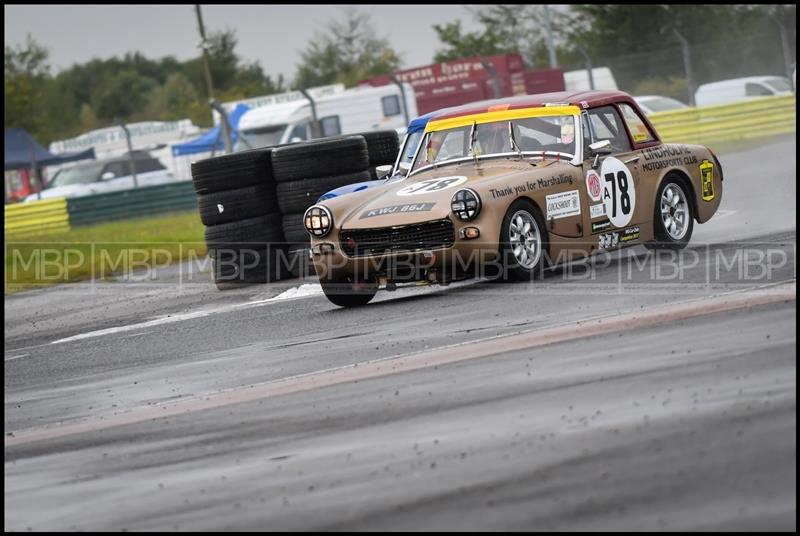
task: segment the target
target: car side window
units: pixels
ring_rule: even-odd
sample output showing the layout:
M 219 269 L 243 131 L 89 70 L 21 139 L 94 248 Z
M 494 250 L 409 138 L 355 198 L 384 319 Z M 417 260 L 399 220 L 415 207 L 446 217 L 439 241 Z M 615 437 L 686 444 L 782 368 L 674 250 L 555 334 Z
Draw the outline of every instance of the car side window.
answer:
M 157 159 L 153 158 L 151 159 L 146 159 L 134 160 L 134 167 L 137 173 L 144 173 L 158 171 L 166 169 Z
M 773 95 L 773 92 L 763 85 L 758 83 L 746 83 L 745 90 L 746 96 L 768 96 Z
M 635 143 L 645 143 L 655 140 L 646 125 L 639 115 L 630 105 L 621 102 L 620 107 L 622 111 L 624 119 Z
M 606 140 L 610 141 L 614 153 L 619 153 L 631 151 L 631 146 L 625 129 L 619 114 L 613 106 L 605 106 L 588 110 L 587 114 L 590 132 L 591 143 Z
M 114 174 L 114 178 L 118 178 L 126 176 L 131 174 L 129 171 L 129 163 L 125 162 L 117 162 L 106 165 L 101 175 L 110 172 Z

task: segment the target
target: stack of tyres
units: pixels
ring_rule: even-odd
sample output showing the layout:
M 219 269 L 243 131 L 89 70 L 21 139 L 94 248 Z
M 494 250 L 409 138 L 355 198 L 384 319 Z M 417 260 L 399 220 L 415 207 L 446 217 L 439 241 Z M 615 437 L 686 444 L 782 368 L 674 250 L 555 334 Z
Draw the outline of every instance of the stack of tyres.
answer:
M 396 130 L 382 130 L 369 132 L 359 133 L 365 140 L 367 145 L 369 158 L 369 168 L 372 180 L 377 178 L 375 167 L 385 165 L 393 165 L 397 158 L 400 149 L 398 136 Z
M 262 283 L 277 280 L 287 275 L 280 260 L 285 256 L 285 250 L 281 222 L 270 161 L 270 147 L 221 156 L 192 163 L 193 184 L 198 195 L 198 206 L 202 223 L 206 226 L 205 237 L 214 272 L 214 279 L 218 288 L 222 290 L 236 287 L 243 284 Z
M 321 195 L 333 189 L 349 184 L 370 180 L 370 161 L 366 142 L 363 136 L 357 135 L 316 140 L 274 148 L 272 154 L 272 170 L 276 184 L 277 200 L 282 217 L 282 227 L 288 248 L 288 270 L 296 277 L 310 275 L 313 269 L 308 256 L 309 238 L 302 221 L 305 210 L 314 204 Z

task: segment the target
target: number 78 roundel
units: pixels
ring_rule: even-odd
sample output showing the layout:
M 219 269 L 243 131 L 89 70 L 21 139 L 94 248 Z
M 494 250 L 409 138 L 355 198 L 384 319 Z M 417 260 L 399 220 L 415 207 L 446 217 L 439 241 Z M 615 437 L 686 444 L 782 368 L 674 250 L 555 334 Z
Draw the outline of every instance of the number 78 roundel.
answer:
M 619 159 L 612 157 L 607 157 L 602 164 L 600 174 L 602 187 L 602 198 L 606 214 L 614 227 L 621 228 L 626 226 L 631 221 L 635 207 L 636 198 L 634 182 L 630 170 Z

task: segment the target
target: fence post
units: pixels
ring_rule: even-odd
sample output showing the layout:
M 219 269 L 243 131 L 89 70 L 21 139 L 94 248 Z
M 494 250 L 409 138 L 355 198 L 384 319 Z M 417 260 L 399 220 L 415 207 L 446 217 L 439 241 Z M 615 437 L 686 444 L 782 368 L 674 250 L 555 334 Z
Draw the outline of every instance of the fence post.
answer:
M 692 70 L 689 42 L 677 29 L 673 28 L 673 32 L 679 40 L 681 44 L 684 65 L 689 96 L 689 105 L 694 107 L 695 103 L 694 95 L 695 89 Z

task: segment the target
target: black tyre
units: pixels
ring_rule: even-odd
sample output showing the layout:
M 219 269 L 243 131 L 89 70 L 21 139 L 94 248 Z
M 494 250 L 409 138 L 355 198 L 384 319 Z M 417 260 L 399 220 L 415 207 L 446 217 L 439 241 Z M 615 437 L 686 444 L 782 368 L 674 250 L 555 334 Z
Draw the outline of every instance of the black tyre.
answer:
M 338 306 L 343 307 L 353 307 L 365 305 L 371 301 L 377 292 L 377 286 L 373 284 L 363 284 L 355 285 L 351 282 L 345 280 L 336 282 L 326 281 L 320 281 L 324 293 L 330 302 Z
M 304 213 L 298 213 L 296 214 L 287 214 L 283 215 L 282 225 L 284 237 L 287 243 L 299 243 L 308 244 L 310 240 L 310 236 L 306 230 L 303 221 Z
M 530 280 L 541 275 L 543 269 L 547 264 L 547 258 L 549 247 L 547 231 L 539 209 L 530 201 L 526 199 L 519 199 L 510 206 L 503 219 L 501 226 L 500 249 L 502 265 L 504 269 L 504 276 L 512 280 Z
M 286 258 L 285 249 L 281 247 L 272 247 L 267 249 L 258 249 L 218 250 L 216 256 L 212 260 L 215 283 L 220 290 L 230 289 L 247 284 L 266 283 L 292 277 L 281 261 Z
M 205 238 L 210 256 L 214 256 L 213 250 L 222 249 L 239 249 L 244 248 L 263 249 L 270 245 L 284 243 L 281 226 L 281 214 L 269 214 L 263 216 L 217 225 L 205 227 Z
M 644 245 L 650 249 L 662 249 L 679 250 L 685 248 L 689 242 L 693 231 L 694 219 L 694 208 L 691 197 L 692 193 L 682 178 L 669 174 L 662 182 L 657 192 L 655 201 L 653 221 L 655 241 Z
M 369 158 L 369 166 L 373 168 L 381 165 L 394 164 L 400 148 L 398 136 L 396 130 L 382 130 L 369 132 L 359 133 L 366 141 Z
M 342 175 L 365 170 L 369 167 L 369 159 L 366 142 L 362 136 L 350 136 L 327 139 L 323 139 L 289 145 L 273 149 L 272 156 L 272 168 L 276 182 L 286 182 L 317 177 L 326 177 Z
M 304 213 L 307 208 L 315 203 L 321 195 L 333 189 L 350 184 L 370 180 L 370 173 L 365 170 L 359 172 L 342 175 L 327 177 L 313 178 L 297 181 L 276 183 L 276 189 L 279 208 L 282 214 Z
M 198 196 L 198 206 L 202 223 L 207 226 L 216 225 L 251 218 L 275 212 L 277 211 L 277 203 L 274 185 L 261 184 L 238 189 L 202 194 Z
M 202 194 L 242 188 L 248 186 L 273 182 L 270 160 L 271 149 L 257 149 L 200 160 L 191 164 L 191 168 L 194 187 L 198 194 Z

